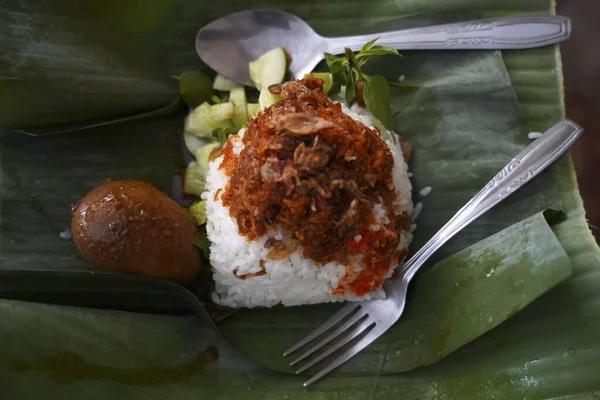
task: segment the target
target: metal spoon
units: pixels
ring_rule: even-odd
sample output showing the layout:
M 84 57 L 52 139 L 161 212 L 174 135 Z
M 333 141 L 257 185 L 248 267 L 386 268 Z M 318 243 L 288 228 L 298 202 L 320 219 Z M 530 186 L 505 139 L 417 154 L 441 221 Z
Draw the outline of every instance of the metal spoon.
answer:
M 378 44 L 394 47 L 400 50 L 415 49 L 520 49 L 544 46 L 560 42 L 570 37 L 571 29 L 571 21 L 568 17 L 545 15 L 525 15 L 465 22 L 389 32 L 343 37 L 324 37 L 317 34 L 306 22 L 294 15 L 276 10 L 248 10 L 227 15 L 208 24 L 199 31 L 196 40 L 196 50 L 201 59 L 215 71 L 237 82 L 254 87 L 249 75 L 248 63 L 256 59 L 266 52 L 276 47 L 284 47 L 291 57 L 290 71 L 295 79 L 311 71 L 323 58 L 323 53 L 341 54 L 346 46 L 356 52 L 368 41 L 379 37 Z

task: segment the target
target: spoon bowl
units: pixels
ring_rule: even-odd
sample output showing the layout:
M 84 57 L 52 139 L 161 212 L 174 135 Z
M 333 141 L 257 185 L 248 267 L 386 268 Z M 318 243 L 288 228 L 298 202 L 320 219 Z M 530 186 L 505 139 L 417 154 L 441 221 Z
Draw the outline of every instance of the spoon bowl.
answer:
M 291 14 L 285 12 L 272 10 L 248 10 L 227 15 L 210 23 L 202 28 L 198 33 L 196 41 L 196 50 L 201 59 L 210 67 L 230 79 L 249 86 L 254 86 L 249 74 L 248 64 L 275 47 L 283 47 L 292 58 L 289 70 L 294 77 L 300 77 L 309 72 L 323 59 L 323 54 L 328 48 L 327 40 L 319 35 L 303 20 Z

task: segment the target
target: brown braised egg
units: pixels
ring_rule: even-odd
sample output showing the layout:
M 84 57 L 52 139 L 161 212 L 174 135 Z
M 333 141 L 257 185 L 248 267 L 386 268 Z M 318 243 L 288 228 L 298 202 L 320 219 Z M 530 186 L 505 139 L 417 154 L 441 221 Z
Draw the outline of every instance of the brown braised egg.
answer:
M 192 243 L 198 236 L 197 228 L 185 210 L 165 194 L 146 182 L 129 180 L 110 181 L 93 189 L 73 206 L 72 222 L 71 226 L 74 240 L 81 254 L 95 267 L 105 271 L 149 276 L 182 283 L 189 282 L 195 278 L 201 266 L 202 260 L 199 252 Z

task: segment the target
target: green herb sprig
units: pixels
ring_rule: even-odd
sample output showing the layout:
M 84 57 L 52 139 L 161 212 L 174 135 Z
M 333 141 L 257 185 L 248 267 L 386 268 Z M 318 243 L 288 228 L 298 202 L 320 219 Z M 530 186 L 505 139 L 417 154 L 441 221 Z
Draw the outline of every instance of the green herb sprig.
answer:
M 346 86 L 345 100 L 350 105 L 357 97 L 358 93 L 357 84 L 363 81 L 362 98 L 367 108 L 388 129 L 393 129 L 393 121 L 390 103 L 390 91 L 388 81 L 381 75 L 366 75 L 361 69 L 371 58 L 385 55 L 400 55 L 396 49 L 386 46 L 374 45 L 378 37 L 366 43 L 356 55 L 347 47 L 343 56 L 337 57 L 329 53 L 325 53 L 325 60 L 331 71 L 333 82 L 329 94 L 334 94 L 339 92 L 342 85 Z
M 215 128 L 212 132 L 212 137 L 214 142 L 219 142 L 221 146 L 225 145 L 227 139 L 230 135 L 238 133 L 238 129 L 232 128 Z
M 208 238 L 206 230 L 204 226 L 200 227 L 199 228 L 199 236 L 194 239 L 192 243 L 195 246 L 203 251 L 204 255 L 207 259 L 210 259 L 210 241 Z

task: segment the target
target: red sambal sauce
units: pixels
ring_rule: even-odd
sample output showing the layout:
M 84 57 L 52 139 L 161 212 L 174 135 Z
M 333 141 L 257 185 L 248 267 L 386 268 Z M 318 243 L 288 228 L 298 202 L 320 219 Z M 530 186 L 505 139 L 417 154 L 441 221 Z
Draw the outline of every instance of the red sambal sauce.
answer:
M 342 283 L 337 291 L 349 289 L 359 296 L 380 285 L 390 265 L 398 260 L 396 249 L 399 239 L 398 232 L 403 216 L 389 215 L 391 223 L 386 226 L 387 237 L 369 241 L 368 227 L 372 222 L 372 212 L 374 204 L 381 201 L 389 205 L 397 198 L 392 178 L 393 158 L 389 149 L 376 131 L 343 113 L 340 104 L 334 104 L 322 90 L 324 81 L 318 78 L 310 78 L 268 87 L 271 92 L 282 96 L 282 100 L 265 109 L 250 121 L 243 138 L 244 148 L 238 156 L 234 155 L 229 141 L 223 150 L 224 158 L 220 167 L 232 178 L 222 196 L 223 203 L 238 224 L 240 233 L 249 240 L 253 240 L 280 226 L 303 248 L 303 256 L 322 264 L 334 261 L 348 266 L 357 252 L 363 255 L 368 267 L 355 275 L 346 277 L 353 282 Z M 356 249 L 351 244 L 359 233 L 363 236 Z M 367 244 L 360 247 L 365 239 Z

